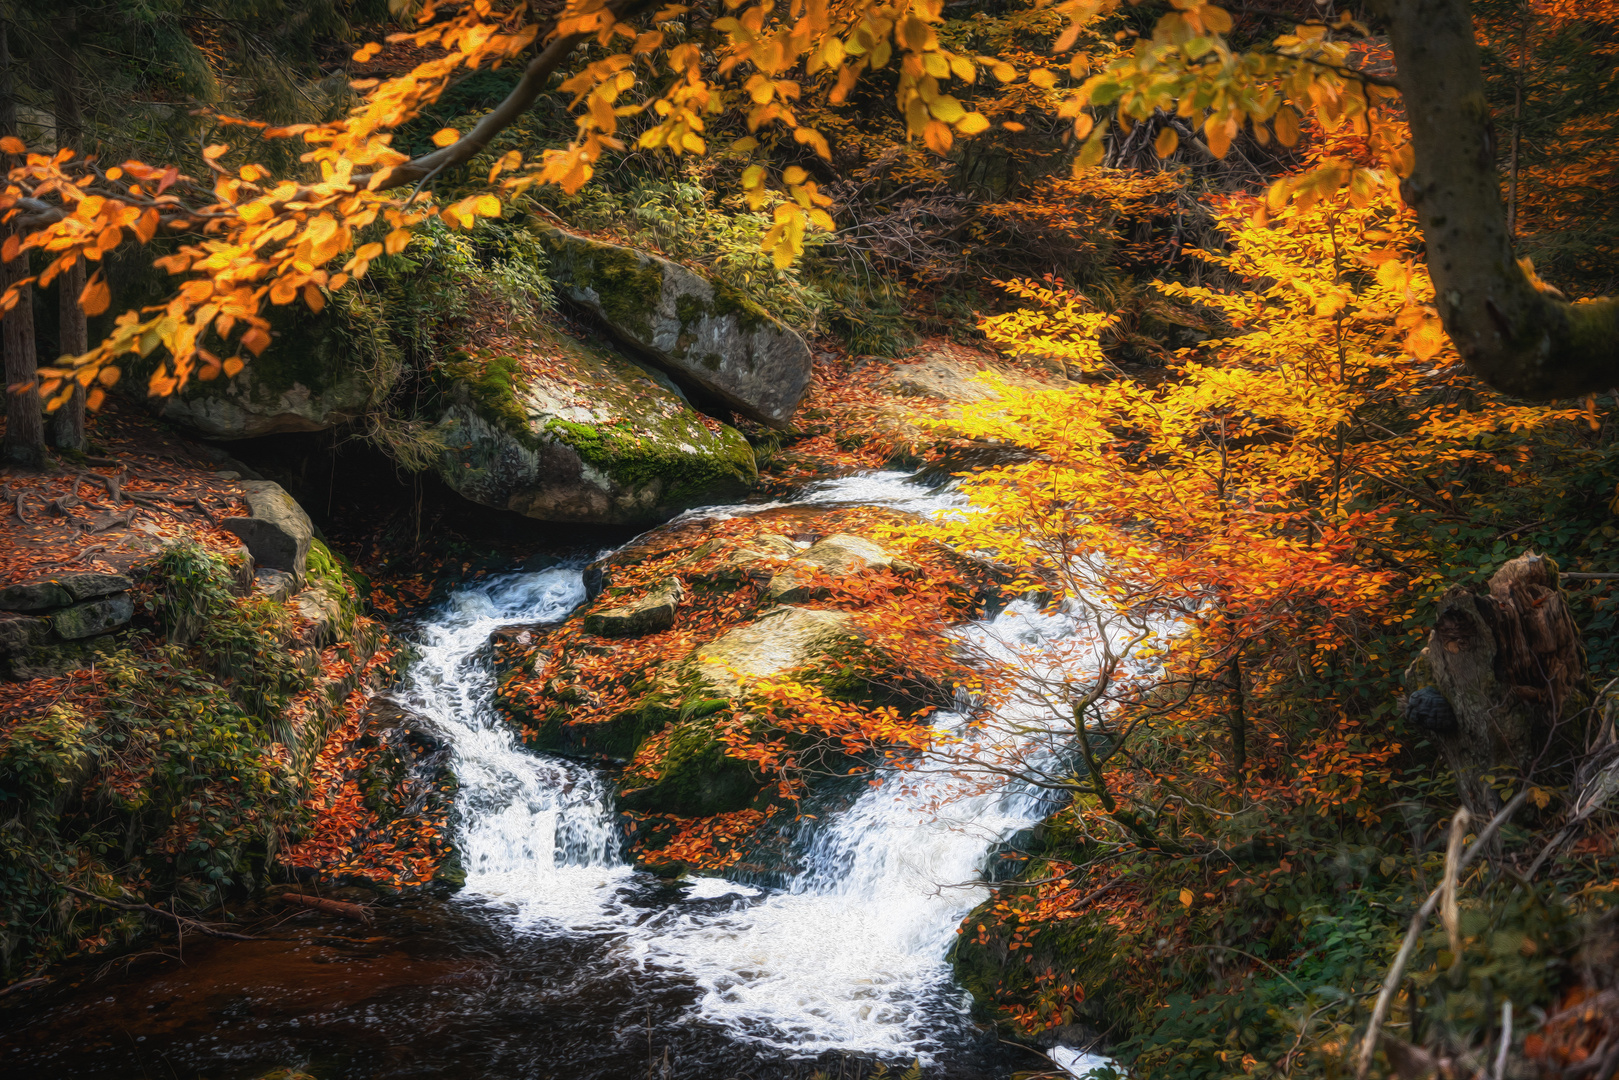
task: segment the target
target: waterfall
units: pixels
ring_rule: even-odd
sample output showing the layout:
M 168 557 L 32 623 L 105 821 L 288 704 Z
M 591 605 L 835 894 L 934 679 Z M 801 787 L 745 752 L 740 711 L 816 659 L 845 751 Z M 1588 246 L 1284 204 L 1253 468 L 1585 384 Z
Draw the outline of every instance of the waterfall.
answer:
M 964 1026 L 968 1001 L 952 983 L 945 957 L 962 917 L 988 894 L 977 879 L 992 848 L 1049 814 L 1053 806 L 1037 791 L 975 775 L 958 767 L 975 752 L 1056 754 L 1063 735 L 1060 718 L 1038 693 L 1018 697 L 981 725 L 968 725 L 965 713 L 940 713 L 934 722 L 961 741 L 938 759 L 880 773 L 858 799 L 810 838 L 798 876 L 777 890 L 705 879 L 648 910 L 643 881 L 622 858 L 613 825 L 610 795 L 594 769 L 527 751 L 495 713 L 486 641 L 502 624 L 559 621 L 585 599 L 579 570 L 558 569 L 502 577 L 459 590 L 419 634 L 420 654 L 400 695 L 448 737 L 460 786 L 458 843 L 468 875 L 462 901 L 488 904 L 528 931 L 611 934 L 616 956 L 653 977 L 681 977 L 699 987 L 695 1015 L 738 1038 L 799 1056 L 834 1050 L 926 1061 Z M 1070 662 L 1079 636 L 1074 619 L 1020 603 L 961 632 L 970 645 L 1027 663 Z M 921 512 L 949 512 L 957 501 L 950 492 L 931 494 L 891 473 L 849 478 L 810 489 L 812 502 L 894 505 Z M 713 508 L 714 516 L 759 510 L 755 507 Z

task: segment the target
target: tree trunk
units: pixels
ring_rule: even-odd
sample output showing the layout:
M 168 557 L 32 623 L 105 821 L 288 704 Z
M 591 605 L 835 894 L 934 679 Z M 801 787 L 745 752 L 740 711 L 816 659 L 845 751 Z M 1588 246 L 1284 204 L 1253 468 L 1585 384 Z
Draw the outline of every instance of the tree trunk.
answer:
M 1538 289 L 1515 260 L 1496 168 L 1495 140 L 1468 0 L 1376 0 L 1374 8 L 1388 24 L 1415 155 L 1415 168 L 1401 190 L 1419 215 L 1440 316 L 1458 351 L 1473 372 L 1500 392 L 1535 401 L 1603 392 L 1619 384 L 1619 301 L 1608 299 L 1575 306 Z
M 16 306 L 0 319 L 0 348 L 4 355 L 7 424 L 2 452 L 6 463 L 37 467 L 43 460 L 44 435 L 40 399 L 37 389 L 35 347 L 31 288 L 25 288 Z M 0 19 L 0 135 L 17 135 L 17 116 L 7 23 Z M 29 261 L 25 254 L 8 261 L 0 261 L 0 294 L 17 281 L 28 276 Z M 15 226 L 0 227 L 0 240 L 15 233 Z M 13 163 L 10 155 L 0 155 L 8 169 Z
M 1428 644 L 1406 672 L 1407 720 L 1435 736 L 1457 778 L 1462 803 L 1480 820 L 1489 820 L 1501 806 L 1492 782 L 1529 781 L 1552 784 L 1569 775 L 1584 747 L 1583 733 L 1575 730 L 1588 714 L 1589 697 L 1580 636 L 1558 584 L 1557 565 L 1549 559 L 1529 553 L 1506 564 L 1491 579 L 1487 594 L 1454 587 L 1443 596 Z
M 58 148 L 82 151 L 83 125 L 78 99 L 76 63 L 77 57 L 77 30 L 70 18 L 56 20 L 54 29 L 58 49 L 52 82 L 54 115 Z M 89 351 L 86 318 L 78 299 L 87 279 L 83 259 L 58 277 L 59 345 L 62 354 L 76 356 Z M 51 441 L 58 448 L 82 451 L 85 447 L 85 413 L 86 387 L 76 382 L 71 398 L 53 414 Z
M 1232 766 L 1234 783 L 1239 789 L 1243 783 L 1247 760 L 1247 725 L 1245 691 L 1240 646 L 1235 646 L 1228 662 L 1228 682 L 1231 695 L 1231 707 L 1228 720 L 1232 749 Z
M 78 299 L 86 283 L 85 263 L 81 259 L 58 277 L 59 299 L 59 340 L 63 354 L 77 356 L 88 351 L 87 321 Z M 71 398 L 57 409 L 52 418 L 51 442 L 58 448 L 82 451 L 86 447 L 85 426 L 86 389 L 82 383 L 76 383 Z

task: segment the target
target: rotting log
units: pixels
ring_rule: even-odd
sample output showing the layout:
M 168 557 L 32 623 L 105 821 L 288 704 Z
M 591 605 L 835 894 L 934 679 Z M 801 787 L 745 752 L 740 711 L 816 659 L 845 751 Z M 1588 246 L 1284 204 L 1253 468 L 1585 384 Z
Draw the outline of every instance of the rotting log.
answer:
M 1501 808 L 1495 786 L 1510 778 L 1553 784 L 1570 769 L 1585 745 L 1579 729 L 1587 714 L 1590 696 L 1580 635 L 1558 583 L 1558 567 L 1552 559 L 1530 553 L 1506 563 L 1491 579 L 1486 593 L 1455 586 L 1443 596 L 1427 645 L 1406 671 L 1406 717 L 1436 739 L 1456 777 L 1462 802 L 1479 820 L 1488 820 Z

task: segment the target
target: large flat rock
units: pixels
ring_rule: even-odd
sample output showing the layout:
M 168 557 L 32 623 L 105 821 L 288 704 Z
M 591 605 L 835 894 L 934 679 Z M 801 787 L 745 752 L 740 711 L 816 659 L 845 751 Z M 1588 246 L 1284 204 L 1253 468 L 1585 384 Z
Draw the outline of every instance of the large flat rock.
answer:
M 724 401 L 733 411 L 773 427 L 787 427 L 810 382 L 812 352 L 802 337 L 753 302 L 681 265 L 655 255 L 551 228 L 540 231 L 553 257 L 551 271 L 559 291 L 603 320 L 625 343 Z
M 437 462 L 437 472 L 451 488 L 472 501 L 544 521 L 605 524 L 656 524 L 694 506 L 736 500 L 758 477 L 752 449 L 739 432 L 700 415 L 666 377 L 613 352 L 587 345 L 559 332 L 535 339 L 523 357 L 475 355 L 440 369 L 447 403 L 434 429 L 445 448 Z

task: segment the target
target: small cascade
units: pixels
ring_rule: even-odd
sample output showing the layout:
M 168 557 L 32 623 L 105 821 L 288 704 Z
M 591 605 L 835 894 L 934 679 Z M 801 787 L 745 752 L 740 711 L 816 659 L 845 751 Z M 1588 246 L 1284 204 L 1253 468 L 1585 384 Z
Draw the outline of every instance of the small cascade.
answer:
M 401 695 L 449 738 L 460 783 L 458 842 L 468 875 L 462 900 L 490 905 L 526 932 L 612 935 L 614 955 L 648 977 L 696 984 L 695 1016 L 741 1040 L 797 1056 L 832 1050 L 927 1061 L 965 1028 L 967 995 L 953 984 L 945 957 L 962 917 L 988 894 L 976 881 L 991 850 L 1054 809 L 1042 792 L 973 771 L 971 763 L 1009 753 L 1054 755 L 1062 752 L 1062 719 L 1037 692 L 1015 700 L 975 725 L 962 713 L 939 714 L 935 722 L 957 741 L 912 769 L 884 771 L 857 799 L 810 838 L 798 875 L 781 890 L 705 879 L 672 900 L 624 862 L 613 822 L 610 793 L 593 768 L 527 751 L 493 710 L 494 679 L 485 647 L 491 631 L 506 624 L 559 621 L 585 599 L 580 571 L 560 568 L 488 580 L 458 592 L 419 634 L 420 656 Z M 1070 663 L 1085 651 L 1074 620 L 1017 603 L 995 618 L 962 628 L 967 645 L 1027 663 Z M 958 499 L 903 482 L 901 474 L 876 473 L 815 486 L 799 502 L 898 506 L 914 512 L 949 513 Z M 758 511 L 754 506 L 713 508 L 714 517 Z
M 496 713 L 487 646 L 492 631 L 507 624 L 558 622 L 586 599 L 581 570 L 558 567 L 531 574 L 501 576 L 458 591 L 417 635 L 419 655 L 400 694 L 408 706 L 430 719 L 452 745 L 453 767 L 459 782 L 457 843 L 467 874 L 467 894 L 511 902 L 520 921 L 543 921 L 570 930 L 612 929 L 617 885 L 627 880 L 631 871 L 621 858 L 607 788 L 595 769 L 527 751 Z M 530 898 L 544 898 L 538 910 Z

